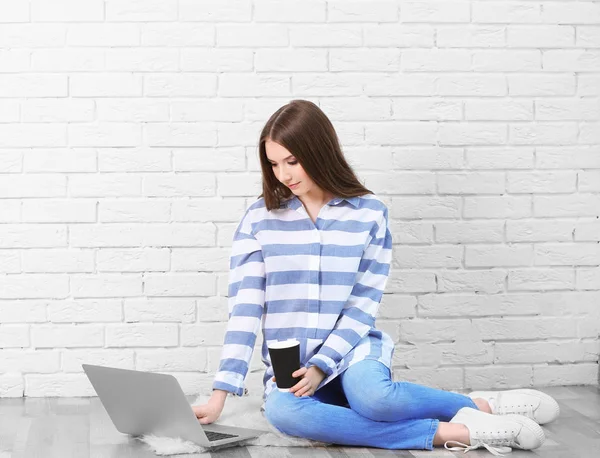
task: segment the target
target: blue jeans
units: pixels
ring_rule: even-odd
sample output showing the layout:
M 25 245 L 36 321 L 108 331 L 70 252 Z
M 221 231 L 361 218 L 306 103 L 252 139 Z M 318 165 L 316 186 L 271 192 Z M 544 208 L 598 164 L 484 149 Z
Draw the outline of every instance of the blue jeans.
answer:
M 265 416 L 274 427 L 286 434 L 335 444 L 393 449 L 432 449 L 434 437 L 440 421 L 448 421 L 463 407 L 478 408 L 469 397 L 456 393 L 436 389 L 406 382 L 392 382 L 389 368 L 376 360 L 364 360 L 353 365 L 310 397 L 298 397 L 288 392 L 272 391 L 266 401 Z

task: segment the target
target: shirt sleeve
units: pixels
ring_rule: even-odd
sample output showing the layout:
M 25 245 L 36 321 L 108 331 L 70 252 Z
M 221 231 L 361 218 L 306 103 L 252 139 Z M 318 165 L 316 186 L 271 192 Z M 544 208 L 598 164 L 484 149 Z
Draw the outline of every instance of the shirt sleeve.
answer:
M 334 370 L 341 361 L 369 332 L 374 327 L 375 319 L 388 277 L 392 252 L 392 240 L 388 225 L 388 212 L 386 208 L 382 213 L 372 231 L 370 240 L 363 254 L 353 289 L 333 329 L 317 353 L 307 362 L 306 367 L 317 366 L 328 376 L 332 374 Z
M 264 308 L 266 280 L 264 261 L 261 246 L 252 233 L 247 212 L 235 232 L 231 251 L 228 296 L 229 319 L 225 335 L 220 364 L 213 383 L 213 388 L 227 391 L 241 396 L 244 391 L 244 380 L 247 374 L 258 332 L 260 328 Z

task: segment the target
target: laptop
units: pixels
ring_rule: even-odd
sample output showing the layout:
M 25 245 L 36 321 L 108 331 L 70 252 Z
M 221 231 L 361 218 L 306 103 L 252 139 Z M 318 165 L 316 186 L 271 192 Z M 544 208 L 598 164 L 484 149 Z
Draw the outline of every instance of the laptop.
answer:
M 209 449 L 214 449 L 237 445 L 246 440 L 257 437 L 267 431 L 255 430 L 214 424 L 206 425 L 200 424 L 175 377 L 165 374 L 154 373 L 83 364 L 82 366 L 106 411 L 119 432 L 135 436 L 151 434 L 188 440 Z

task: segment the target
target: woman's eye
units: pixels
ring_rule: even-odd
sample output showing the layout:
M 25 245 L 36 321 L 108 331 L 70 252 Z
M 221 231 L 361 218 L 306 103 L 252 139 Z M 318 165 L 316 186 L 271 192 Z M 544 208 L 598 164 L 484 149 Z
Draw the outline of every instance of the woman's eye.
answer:
M 273 167 L 276 167 L 278 165 L 276 164 L 271 163 L 272 168 Z
M 288 162 L 289 165 L 295 165 L 299 162 L 295 161 L 291 161 L 293 162 Z

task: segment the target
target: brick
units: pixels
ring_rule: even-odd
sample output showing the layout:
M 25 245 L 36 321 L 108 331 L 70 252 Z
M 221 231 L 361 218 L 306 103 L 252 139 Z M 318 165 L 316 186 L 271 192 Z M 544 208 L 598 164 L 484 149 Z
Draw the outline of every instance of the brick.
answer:
M 106 346 L 109 347 L 172 347 L 177 345 L 179 332 L 176 324 L 161 323 L 159 324 L 151 323 L 153 324 L 110 324 L 106 326 Z
M 495 355 L 494 364 L 551 363 L 558 363 L 560 364 L 587 361 L 594 361 L 597 356 L 593 342 L 569 341 L 564 340 L 551 342 L 529 342 L 528 345 L 524 345 L 520 342 L 497 342 L 495 346 Z
M 463 213 L 465 218 L 489 218 L 516 219 L 530 217 L 532 214 L 531 196 L 468 196 L 464 198 L 464 208 Z
M 536 386 L 551 386 L 574 385 L 594 385 L 597 381 L 597 373 L 598 363 L 580 363 L 578 364 L 549 365 L 533 366 L 534 374 L 533 381 Z
M 443 3 L 431 1 L 422 1 L 420 2 L 402 2 L 400 10 L 400 18 L 402 22 L 424 22 L 422 23 L 435 22 L 445 23 L 452 22 L 470 22 L 470 7 L 468 2 L 445 2 Z
M 29 3 L 16 3 L 9 0 L 2 0 L 0 3 L 0 15 L 3 23 L 20 22 L 29 22 L 30 18 L 29 7 L 30 7 Z
M 365 125 L 365 138 L 367 142 L 386 145 L 435 145 L 438 129 L 438 125 L 434 122 L 396 122 L 378 123 L 376 124 L 372 123 Z
M 547 50 L 543 56 L 543 63 L 544 69 L 551 71 L 597 72 L 600 71 L 600 50 Z
M 495 221 L 457 221 L 447 222 L 441 221 L 435 223 L 435 240 L 439 243 L 481 243 L 502 242 L 504 234 L 504 223 Z
M 49 351 L 11 350 L 3 350 L 3 357 L 0 369 L 2 372 L 15 373 L 23 372 L 50 373 L 58 372 L 60 369 L 60 355 L 58 351 Z
M 382 120 L 380 121 L 388 120 L 390 115 L 390 105 L 389 101 L 385 100 L 366 98 L 353 98 L 333 97 L 331 98 L 324 98 L 320 103 L 321 110 L 325 112 L 332 122 L 339 120 L 348 121 L 373 120 L 373 121 Z
M 101 0 L 87 0 L 83 2 L 75 0 L 56 0 L 51 3 L 44 0 L 31 0 L 31 18 L 33 22 L 96 22 L 104 20 L 104 2 Z
M 347 24 L 338 24 L 328 23 L 314 25 L 310 24 L 292 25 L 289 26 L 289 43 L 295 48 L 309 47 L 313 48 L 330 47 L 352 48 L 361 46 L 363 41 L 362 34 L 363 34 L 361 25 Z M 280 38 L 274 43 L 282 43 L 284 39 Z M 267 46 L 274 46 L 272 43 Z
M 466 150 L 466 159 L 467 163 L 471 169 L 528 169 L 534 167 L 534 149 L 531 147 L 468 147 Z
M 98 73 L 94 74 L 74 74 L 69 77 L 69 94 L 74 97 L 133 97 L 142 95 L 142 76 L 133 74 L 105 73 Z
M 141 23 L 141 42 L 142 46 L 178 47 L 215 46 L 215 27 L 205 24 L 201 24 L 178 22 L 172 22 L 168 23 Z
M 140 30 L 137 24 L 94 23 L 87 23 L 85 24 L 70 24 L 66 30 L 66 44 L 71 47 L 105 47 L 138 46 L 140 43 Z M 64 27 L 61 27 L 62 36 L 64 37 L 65 33 Z
M 136 369 L 144 371 L 158 371 L 162 372 L 169 371 L 206 372 L 207 366 L 207 356 L 205 348 L 177 348 L 175 349 L 163 349 L 141 350 L 136 350 Z
M 11 100 L 7 99 L 0 104 L 0 122 L 10 122 L 12 123 L 19 122 L 20 118 L 21 107 L 19 101 L 15 100 Z
M 463 249 L 461 246 L 443 245 L 436 245 L 434 246 L 420 246 L 416 247 L 406 246 L 402 246 L 396 247 L 393 254 L 392 263 L 395 268 L 437 268 L 460 267 L 463 259 Z
M 448 100 L 441 98 L 403 98 L 399 99 L 394 99 L 392 103 L 392 119 L 405 120 L 453 120 L 458 121 L 462 120 L 462 102 Z
M 406 197 L 392 198 L 391 216 L 395 219 L 427 219 L 431 218 L 442 219 L 454 219 L 460 217 L 461 202 L 461 198 L 452 196 L 420 196 L 418 197 Z
M 438 27 L 436 41 L 438 47 L 445 48 L 449 47 L 454 48 L 499 48 L 506 46 L 505 31 L 506 27 L 502 25 L 470 25 L 466 26 L 462 25 L 458 26 L 451 25 Z
M 77 300 L 53 301 L 48 303 L 48 321 L 52 323 L 85 323 L 120 322 L 122 319 L 122 311 L 121 300 Z
M 23 152 L 19 150 L 0 150 L 0 173 L 18 173 L 22 172 Z M 0 216 L 2 213 L 0 211 Z
M 256 146 L 257 138 L 259 138 L 261 130 L 264 126 L 263 123 L 253 122 L 243 122 L 239 123 L 217 123 L 218 145 L 220 147 L 247 146 L 246 147 Z M 340 140 L 343 141 L 344 135 L 343 125 L 338 131 L 340 135 Z
M 484 122 L 478 123 L 473 122 L 469 123 L 444 123 L 439 126 L 439 141 L 440 145 L 456 146 L 463 145 L 496 145 L 505 144 L 507 140 L 506 126 L 501 124 Z
M 339 73 L 317 73 L 313 74 L 296 74 L 292 76 L 292 93 L 296 96 L 310 97 L 319 96 L 357 96 L 363 94 L 362 78 L 356 75 Z M 377 90 L 374 86 L 369 89 L 365 88 L 365 94 L 372 95 Z M 282 91 L 273 95 L 282 96 L 286 94 Z
M 75 325 L 77 324 L 52 325 L 51 324 L 32 327 L 32 343 L 35 348 L 62 348 L 85 347 L 102 347 L 104 344 L 104 326 L 100 325 Z
M 327 3 L 323 0 L 291 0 L 286 2 L 285 6 L 276 0 L 254 0 L 253 18 L 255 22 L 282 22 L 286 23 L 303 22 L 324 22 L 326 18 Z
M 341 71 L 350 72 L 354 71 L 369 72 L 396 72 L 400 70 L 401 52 L 396 49 L 371 48 L 369 49 L 333 49 L 329 51 L 329 69 L 332 71 Z M 315 68 L 312 70 L 319 70 Z
M 23 272 L 30 273 L 56 273 L 79 272 L 92 272 L 94 268 L 94 253 L 90 250 L 83 250 L 45 249 L 43 250 L 33 249 L 24 251 L 22 258 Z
M 600 169 L 600 155 L 598 155 L 597 150 L 594 146 L 567 146 L 555 147 L 540 147 L 536 148 L 536 166 L 541 169 L 572 168 Z
M 145 295 L 150 296 L 171 296 L 175 297 L 186 296 L 213 296 L 216 292 L 214 275 L 208 274 L 193 274 L 178 273 L 174 274 L 151 274 L 145 275 L 144 288 Z
M 166 222 L 170 221 L 170 212 L 171 204 L 166 201 L 161 201 L 157 199 L 138 200 L 120 199 L 113 200 L 101 200 L 98 205 L 98 221 L 105 223 L 107 222 L 112 223 L 116 222 L 120 223 L 135 222 Z
M 537 269 L 517 269 L 509 271 L 508 280 L 508 287 L 509 291 L 555 290 L 568 289 L 573 289 L 575 285 L 575 274 L 574 269 L 563 268 L 559 269 L 547 269 L 539 268 Z
M 181 346 L 200 346 L 213 345 L 217 343 L 220 345 L 224 340 L 227 324 L 228 323 L 197 323 L 199 324 L 182 325 L 181 330 Z
M 500 267 L 527 266 L 531 265 L 534 258 L 533 254 L 533 246 L 527 245 L 518 244 L 514 245 L 489 245 L 467 246 L 465 250 L 465 267 Z M 537 260 L 537 250 L 536 252 L 536 262 Z
M 575 44 L 575 28 L 571 26 L 557 25 L 509 25 L 507 28 L 507 46 L 511 48 L 559 48 L 570 47 Z
M 21 204 L 20 200 L 16 199 L 12 200 L 5 199 L 0 201 L 0 223 L 15 223 L 20 221 L 21 217 Z
M 401 59 L 402 63 L 402 70 L 409 72 L 453 72 L 468 71 L 472 69 L 472 53 L 466 50 L 446 49 L 411 49 L 407 50 L 403 50 Z
M 226 197 L 256 196 L 260 194 L 261 176 L 257 174 L 228 174 L 226 175 L 217 175 L 217 192 L 219 196 Z
M 185 72 L 219 72 L 219 80 L 227 79 L 230 72 L 251 72 L 253 69 L 254 55 L 252 50 L 248 49 L 214 48 L 216 49 L 187 48 L 183 48 L 181 52 L 181 70 Z M 238 78 L 245 80 L 246 78 L 250 80 L 262 77 L 262 75 L 254 75 L 245 73 L 243 78 Z M 273 82 L 280 78 L 270 76 L 266 78 L 273 78 Z M 239 97 L 245 94 L 239 93 Z M 269 96 L 278 94 L 268 94 Z M 218 86 L 221 87 L 221 81 Z
M 507 88 L 506 77 L 497 75 L 472 75 L 468 74 L 452 75 L 441 74 L 436 76 L 434 94 L 440 96 L 471 96 L 475 95 L 480 96 L 502 96 L 507 94 Z
M 179 54 L 177 50 L 168 48 L 126 48 L 109 48 L 105 50 L 106 68 L 110 72 L 175 72 L 180 70 L 179 61 Z
M 171 170 L 171 152 L 169 149 L 140 147 L 132 149 L 126 148 L 107 148 L 98 150 L 98 168 L 100 172 L 167 172 Z
M 132 174 L 80 174 L 69 177 L 69 195 L 72 197 L 114 197 L 139 196 L 141 192 L 141 176 Z
M 378 194 L 391 194 L 395 195 L 402 194 L 435 194 L 435 176 L 431 172 L 423 172 L 377 173 L 362 173 L 361 175 L 367 188 L 371 188 Z
M 36 147 L 63 147 L 67 145 L 67 124 L 22 124 L 0 124 L 0 148 L 7 147 L 23 147 L 27 148 Z
M 390 229 L 393 235 L 393 238 L 396 243 L 405 244 L 429 244 L 433 243 L 434 234 L 433 224 L 428 222 L 413 222 L 391 221 L 390 224 Z
M 238 198 L 228 199 L 193 199 L 182 201 L 176 201 L 172 203 L 172 220 L 180 222 L 237 222 L 241 217 L 245 210 L 244 201 Z
M 92 125 L 76 124 L 69 125 L 68 132 L 69 144 L 73 146 L 92 147 L 127 147 L 136 146 L 141 143 L 141 130 L 140 125 L 133 123 L 104 123 Z
M 132 121 L 139 122 L 166 122 L 170 121 L 169 104 L 166 100 L 140 99 L 135 100 L 101 99 L 96 101 L 97 111 L 97 117 L 99 121 L 124 122 Z
M 569 121 L 597 120 L 600 115 L 599 105 L 598 101 L 590 98 L 580 98 L 576 100 L 566 99 L 539 99 L 535 101 L 536 109 L 536 120 L 555 121 L 560 120 Z
M 577 94 L 581 96 L 596 96 L 600 95 L 600 83 L 596 74 L 579 74 L 578 79 Z
M 455 340 L 462 335 L 468 335 L 468 333 L 473 332 L 474 328 L 470 321 L 465 319 L 450 320 L 430 319 L 423 319 L 417 318 L 412 320 L 404 320 L 400 322 L 400 333 L 402 340 L 408 343 L 433 343 L 450 340 Z
M 245 150 L 240 147 L 229 147 L 231 148 L 203 149 L 196 148 L 190 149 L 177 149 L 173 150 L 173 169 L 178 172 L 205 171 L 217 172 L 226 171 L 241 171 L 245 170 Z
M 349 1 L 341 0 L 327 1 L 327 21 L 332 22 L 394 22 L 398 20 L 398 6 L 396 2 L 391 0 L 378 0 L 366 3 L 360 0 Z
M 282 25 L 272 24 L 219 24 L 216 28 L 216 43 L 218 47 L 254 47 L 261 48 L 266 47 L 270 48 L 285 47 L 289 46 L 288 31 L 286 27 Z
M 403 270 L 393 269 L 386 286 L 386 292 L 391 293 L 424 293 L 436 291 L 436 284 L 435 275 L 433 272 L 410 270 Z
M 70 72 L 93 71 L 100 71 L 104 70 L 105 55 L 103 50 L 91 49 L 61 48 L 63 49 L 37 49 L 32 51 L 31 58 L 31 70 L 38 72 Z
M 472 56 L 472 70 L 479 72 L 534 72 L 542 70 L 542 53 L 538 50 L 526 50 L 522 51 L 516 50 L 474 50 Z
M 559 74 L 507 75 L 509 95 L 514 96 L 571 96 L 575 94 L 576 90 L 576 84 L 574 76 L 570 74 Z
M 509 172 L 507 175 L 507 189 L 509 193 L 571 193 L 576 191 L 576 185 L 577 177 L 575 171 L 557 172 Z
M 217 86 L 217 77 L 213 75 L 177 74 L 153 74 L 144 77 L 144 92 L 147 97 L 202 97 L 215 95 Z
M 441 270 L 436 274 L 437 284 L 437 290 L 440 292 L 473 292 L 491 294 L 495 294 L 504 291 L 506 272 L 501 270 Z
M 4 349 L 9 348 L 25 348 L 30 346 L 30 326 L 26 325 L 2 325 L 2 332 L 0 335 L 0 348 Z
M 30 52 L 22 49 L 5 49 L 0 51 L 0 73 L 17 71 L 22 72 L 27 72 L 30 68 Z
M 73 225 L 70 229 L 70 246 L 75 247 L 157 247 L 174 246 L 182 247 L 193 246 L 214 246 L 215 240 L 215 224 L 157 224 L 115 224 L 95 226 L 85 225 Z
M 531 121 L 534 117 L 534 106 L 532 101 L 515 99 L 509 100 L 467 100 L 465 103 L 465 117 L 467 120 L 480 121 Z
M 574 244 L 568 243 L 561 243 L 559 244 L 539 244 L 535 246 L 535 265 L 544 266 L 560 266 L 573 265 L 577 266 L 582 265 L 600 265 L 600 245 L 596 243 L 578 243 Z
M 534 214 L 538 217 L 569 217 L 600 216 L 600 196 L 593 194 L 574 194 L 572 195 L 538 196 L 534 196 Z
M 206 298 L 199 298 L 196 300 L 198 313 L 198 322 L 224 322 L 228 320 L 228 301 L 227 297 L 210 297 Z
M 141 275 L 125 274 L 92 274 L 88 275 L 71 275 L 71 293 L 73 297 L 78 298 L 126 297 L 138 296 L 142 294 L 143 283 Z
M 577 219 L 579 220 L 572 224 L 575 226 L 574 233 L 574 237 L 575 241 L 600 241 L 600 220 L 596 219 L 592 220 Z
M 144 143 L 152 147 L 192 147 L 215 146 L 217 141 L 217 136 L 215 126 L 208 123 L 153 123 L 150 125 L 147 124 L 143 126 Z M 137 144 L 142 143 L 139 140 Z
M 584 144 L 597 145 L 600 141 L 600 122 L 579 122 L 580 127 L 579 136 L 579 143 Z
M 134 360 L 134 352 L 130 350 L 120 349 L 116 350 L 98 349 L 87 349 L 83 350 L 71 349 L 66 349 L 61 351 L 62 369 L 65 372 L 83 372 L 82 364 L 89 364 L 113 367 L 132 370 L 135 369 Z
M 576 223 L 573 221 L 565 221 L 553 219 L 552 220 L 510 221 L 506 221 L 506 238 L 508 242 L 561 242 L 572 241 Z
M 97 252 L 96 259 L 96 267 L 98 272 L 164 272 L 169 270 L 170 264 L 170 251 L 167 249 L 156 249 L 145 249 L 141 250 L 137 249 L 104 249 Z
M 106 20 L 113 22 L 119 21 L 132 22 L 139 21 L 143 22 L 160 21 L 176 21 L 178 13 L 178 4 L 177 0 L 106 0 Z
M 582 290 L 592 290 L 597 291 L 600 287 L 600 268 L 596 267 L 592 268 L 577 269 L 576 278 L 576 285 L 577 289 Z M 598 260 L 596 257 L 595 264 L 598 264 Z
M 224 74 L 219 76 L 219 90 L 218 94 L 225 97 L 238 96 L 248 96 L 252 97 L 267 96 L 285 96 L 291 94 L 289 80 L 289 76 L 253 75 L 231 74 Z
M 412 318 L 416 317 L 416 312 L 417 298 L 413 296 L 409 296 L 397 294 L 384 294 L 377 315 L 379 320 L 389 318 L 393 319 Z
M 252 2 L 249 0 L 229 0 L 225 1 L 219 0 L 210 0 L 199 3 L 194 0 L 180 0 L 179 5 L 179 17 L 181 21 L 216 22 L 250 22 L 252 15 Z
M 92 149 L 40 149 L 25 150 L 23 157 L 24 167 L 25 172 L 43 173 L 50 172 L 96 172 L 96 152 Z
M 429 170 L 463 169 L 463 152 L 461 148 L 415 147 L 413 148 L 396 148 L 392 149 L 393 168 L 403 170 L 420 170 L 418 169 Z
M 155 197 L 187 197 L 214 196 L 215 192 L 215 183 L 214 176 L 209 174 L 193 173 L 178 173 L 174 174 L 165 174 L 161 176 L 151 175 L 144 178 L 142 192 L 144 196 Z
M 13 197 L 17 198 L 40 197 L 64 197 L 66 194 L 66 177 L 58 174 L 20 175 L 14 175 L 4 176 L 0 182 L 0 198 L 9 198 Z
M 66 225 L 52 224 L 37 225 L 19 224 L 4 224 L 0 226 L 0 248 L 42 248 L 67 247 L 67 229 Z
M 518 23 L 537 23 L 541 22 L 541 7 L 539 3 L 515 2 L 511 1 L 509 2 L 493 2 L 477 3 L 472 5 L 471 16 L 471 21 L 478 23 L 505 23 L 509 24 Z
M 600 22 L 600 5 L 594 2 L 586 1 L 565 4 L 558 2 L 544 2 L 543 7 L 542 19 L 545 23 L 576 24 L 586 23 L 597 24 Z
M 465 386 L 471 389 L 492 389 L 499 390 L 513 388 L 525 388 L 533 386 L 533 370 L 531 366 L 523 365 L 516 366 L 500 365 L 496 366 L 465 368 Z
M 95 396 L 96 392 L 92 386 L 88 378 L 82 374 L 25 374 L 25 390 L 24 395 L 28 397 L 66 397 L 71 396 L 86 397 Z
M 576 41 L 578 47 L 588 48 L 599 47 L 600 45 L 600 31 L 597 26 L 576 26 Z
M 21 272 L 21 266 L 20 253 L 16 250 L 0 250 L 0 273 L 17 273 Z
M 211 121 L 239 122 L 243 120 L 243 104 L 241 100 L 235 99 L 214 99 L 216 100 L 175 101 L 170 104 L 171 112 L 171 119 L 176 122 Z
M 479 172 L 455 173 L 437 172 L 437 185 L 439 194 L 503 194 L 505 190 L 505 174 L 497 172 Z
M 150 298 L 146 299 L 125 299 L 123 308 L 124 310 L 124 318 L 126 322 L 142 322 L 146 321 L 155 322 L 164 322 L 187 323 L 195 321 L 195 315 L 196 305 L 194 300 L 185 298 L 180 299 L 172 298 L 163 299 L 157 298 Z
M 172 249 L 172 271 L 176 271 L 211 272 L 216 271 L 227 272 L 229 268 L 229 250 L 221 248 L 204 248 L 200 249 Z
M 547 300 L 545 295 L 534 293 L 512 294 L 468 294 L 462 293 L 456 294 L 446 293 L 444 294 L 430 294 L 419 296 L 418 301 L 418 313 L 420 317 L 434 317 L 439 318 L 472 316 L 476 317 L 491 316 L 512 316 L 540 314 L 544 308 Z
M 6 375 L 0 375 L 0 397 L 7 398 L 19 398 L 23 397 L 24 393 L 24 380 L 21 374 L 16 375 L 12 374 L 8 374 Z

